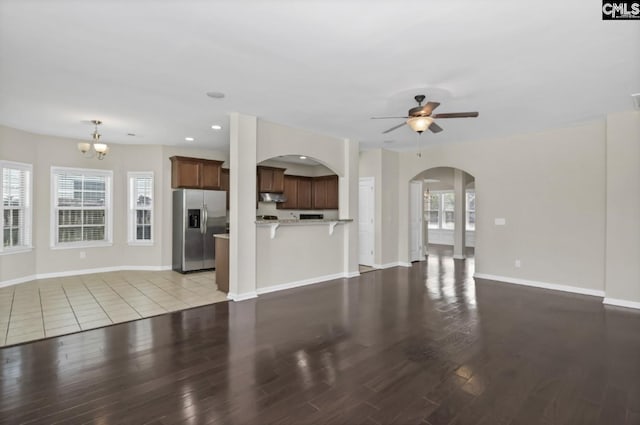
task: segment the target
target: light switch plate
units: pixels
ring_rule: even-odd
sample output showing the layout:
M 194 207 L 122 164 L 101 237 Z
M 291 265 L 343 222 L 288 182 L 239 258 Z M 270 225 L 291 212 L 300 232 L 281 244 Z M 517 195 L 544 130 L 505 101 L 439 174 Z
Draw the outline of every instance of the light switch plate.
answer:
M 494 221 L 495 225 L 506 225 L 506 219 L 504 218 L 495 218 Z

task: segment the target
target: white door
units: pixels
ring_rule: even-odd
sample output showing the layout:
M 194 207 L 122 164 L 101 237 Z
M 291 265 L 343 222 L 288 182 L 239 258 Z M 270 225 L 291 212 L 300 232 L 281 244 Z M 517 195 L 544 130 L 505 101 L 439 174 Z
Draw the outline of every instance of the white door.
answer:
M 375 239 L 374 210 L 375 201 L 374 184 L 374 177 L 363 177 L 359 179 L 359 263 L 363 265 L 374 266 L 374 252 Z
M 423 196 L 422 181 L 411 181 L 410 186 L 410 261 L 420 261 L 424 259 L 423 248 L 422 250 L 423 216 Z

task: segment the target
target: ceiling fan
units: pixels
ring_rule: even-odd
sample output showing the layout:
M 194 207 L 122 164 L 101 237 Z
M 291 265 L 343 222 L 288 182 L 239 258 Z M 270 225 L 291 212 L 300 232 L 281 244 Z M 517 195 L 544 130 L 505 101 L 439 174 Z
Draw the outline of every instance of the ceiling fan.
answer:
M 435 134 L 444 130 L 434 122 L 434 119 L 447 118 L 461 118 L 478 117 L 480 113 L 476 112 L 444 113 L 432 115 L 433 110 L 441 104 L 437 102 L 428 102 L 423 107 L 422 103 L 425 99 L 425 95 L 416 95 L 414 98 L 419 105 L 410 109 L 405 117 L 373 117 L 370 119 L 406 119 L 406 121 L 383 132 L 385 134 L 395 130 L 407 124 L 417 133 L 421 133 L 428 129 Z

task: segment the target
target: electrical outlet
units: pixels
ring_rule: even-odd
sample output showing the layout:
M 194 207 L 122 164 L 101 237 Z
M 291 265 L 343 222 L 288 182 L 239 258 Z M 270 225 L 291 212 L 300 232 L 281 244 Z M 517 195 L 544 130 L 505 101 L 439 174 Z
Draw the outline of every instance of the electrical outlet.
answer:
M 516 259 L 515 262 L 515 267 L 517 268 L 521 267 L 521 261 L 518 259 Z
M 80 251 L 79 255 L 81 259 L 85 259 L 86 257 L 86 252 L 84 251 Z

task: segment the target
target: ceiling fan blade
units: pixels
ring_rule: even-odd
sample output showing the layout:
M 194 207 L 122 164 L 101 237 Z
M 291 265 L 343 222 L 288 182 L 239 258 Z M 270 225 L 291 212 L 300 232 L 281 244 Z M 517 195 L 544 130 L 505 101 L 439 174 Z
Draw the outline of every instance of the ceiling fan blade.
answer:
M 478 112 L 461 112 L 459 113 L 447 113 L 437 114 L 432 117 L 434 118 L 461 118 L 476 117 L 480 116 Z
M 387 130 L 382 133 L 382 134 L 386 134 L 399 128 L 407 124 L 404 122 Z
M 439 125 L 434 122 L 429 126 L 429 130 L 434 133 L 438 133 L 443 131 L 443 130 Z
M 431 115 L 431 113 L 441 104 L 437 102 L 428 102 L 422 109 L 422 114 L 425 115 Z
M 406 117 L 372 117 L 369 119 L 405 119 L 410 118 L 405 116 Z

